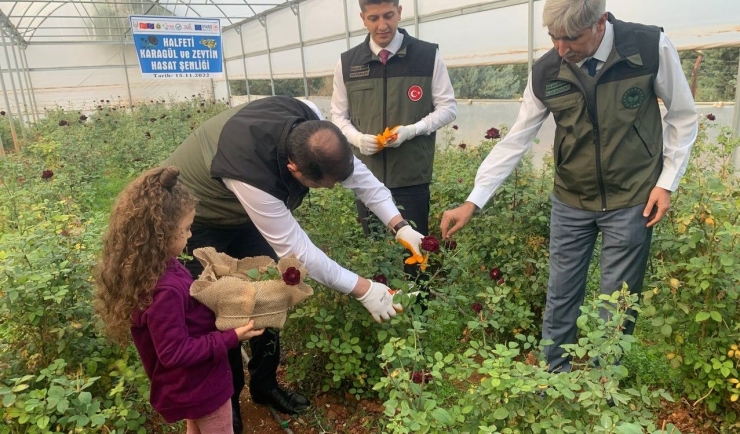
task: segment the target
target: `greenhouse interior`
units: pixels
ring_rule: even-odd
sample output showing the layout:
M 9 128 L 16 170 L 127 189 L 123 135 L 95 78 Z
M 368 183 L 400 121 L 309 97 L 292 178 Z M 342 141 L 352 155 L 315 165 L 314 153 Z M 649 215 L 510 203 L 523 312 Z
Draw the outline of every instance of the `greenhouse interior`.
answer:
M 474 433 L 740 433 L 740 0 L 606 0 L 606 10 L 620 21 L 659 26 L 678 54 L 696 114 L 696 138 L 662 209 L 654 229 L 644 230 L 650 251 L 639 292 L 630 292 L 627 283 L 609 295 L 600 286 L 614 274 L 603 257 L 610 239 L 598 225 L 583 268 L 561 272 L 584 274 L 587 283 L 573 331 L 576 341 L 564 347 L 573 368 L 560 373 L 549 370 L 545 318 L 550 312 L 555 206 L 564 185 L 562 145 L 570 135 L 549 111 L 517 158 L 500 147 L 529 99 L 533 73 L 558 41 L 542 23 L 546 0 L 1 0 L 0 5 L 0 349 L 0 433 L 197 433 L 195 411 L 178 402 L 162 413 L 149 367 L 130 340 L 111 341 L 99 303 L 109 236 L 128 188 L 188 144 L 214 133 L 203 128 L 239 108 L 253 114 L 286 96 L 303 101 L 302 113 L 334 122 L 346 135 L 357 162 L 375 152 L 386 158 L 401 135 L 430 148 L 427 195 L 428 233 L 421 233 L 416 251 L 398 234 L 421 228 L 404 220 L 393 224 L 364 207 L 361 188 L 333 188 L 296 175 L 294 161 L 277 171 L 298 186 L 300 208 L 285 208 L 293 197 L 253 189 L 278 201 L 296 232 L 329 263 L 315 276 L 294 258 L 277 259 L 276 236 L 255 241 L 272 247 L 264 263 L 239 273 L 252 284 L 271 279 L 291 290 L 309 287 L 310 295 L 284 312 L 276 347 L 280 401 L 249 393 L 258 345 L 236 343 L 236 338 L 215 338 L 219 352 L 202 356 L 215 366 L 225 366 L 225 345 L 240 348 L 247 386 L 230 398 L 234 427 L 202 432 L 287 434 Z M 336 82 L 344 54 L 371 38 L 361 4 L 392 5 L 407 35 L 435 45 L 451 82 L 452 119 L 422 137 L 416 113 L 403 115 L 411 121 L 353 137 L 336 121 Z M 337 267 L 375 288 L 381 284 L 391 309 L 379 320 L 367 305 L 319 280 Z M 519 158 L 481 204 L 473 201 L 496 157 L 503 161 Z M 242 200 L 234 177 L 213 175 L 211 188 Z M 651 120 L 638 119 L 629 128 L 654 156 L 641 129 Z M 385 175 L 371 178 L 397 202 L 396 189 Z M 424 158 L 407 157 L 394 170 L 417 167 Z M 180 349 L 172 358 L 195 364 L 198 356 Z M 413 86 L 390 98 L 419 101 Z M 656 96 L 654 113 L 670 113 L 670 103 Z M 679 133 L 665 127 L 661 144 Z M 585 170 L 602 177 L 602 162 Z M 454 239 L 445 236 L 447 223 L 455 223 Z M 201 205 L 192 205 L 198 230 Z M 629 170 L 615 163 L 610 176 Z M 210 383 L 197 390 L 202 396 L 213 391 Z M 346 68 L 351 78 L 369 71 Z M 245 226 L 257 224 L 248 208 Z M 189 248 L 178 259 L 194 262 Z M 367 136 L 377 148 L 365 154 Z M 668 125 L 655 114 L 654 128 Z M 466 220 L 457 212 L 471 204 Z M 422 271 L 406 271 L 416 260 Z M 623 332 L 625 324 L 636 324 L 634 332 Z

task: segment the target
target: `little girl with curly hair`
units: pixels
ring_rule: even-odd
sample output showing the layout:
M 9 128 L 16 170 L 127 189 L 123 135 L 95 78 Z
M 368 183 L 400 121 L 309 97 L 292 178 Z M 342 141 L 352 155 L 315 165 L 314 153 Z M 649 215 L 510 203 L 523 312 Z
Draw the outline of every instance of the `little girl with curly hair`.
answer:
M 151 383 L 150 403 L 169 423 L 187 419 L 187 434 L 214 434 L 233 433 L 230 399 L 233 392 L 232 376 L 227 357 L 227 350 L 238 346 L 239 342 L 261 334 L 263 330 L 253 329 L 253 322 L 235 329 L 220 331 L 215 327 L 215 314 L 191 296 L 189 290 L 193 280 L 190 273 L 177 259 L 191 235 L 190 229 L 195 213 L 196 199 L 178 180 L 179 170 L 174 167 L 161 167 L 146 171 L 126 187 L 113 206 L 100 260 L 96 272 L 97 289 L 94 306 L 104 323 L 106 335 L 124 347 L 132 338 Z

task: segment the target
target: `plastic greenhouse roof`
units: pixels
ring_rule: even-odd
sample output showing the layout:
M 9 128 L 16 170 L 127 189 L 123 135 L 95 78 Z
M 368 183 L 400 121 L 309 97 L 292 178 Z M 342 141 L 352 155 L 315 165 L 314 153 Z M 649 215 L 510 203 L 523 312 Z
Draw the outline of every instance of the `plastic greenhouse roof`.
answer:
M 170 16 L 200 18 L 219 18 L 224 27 L 229 26 L 259 15 L 271 9 L 289 7 L 300 2 L 301 0 L 154 0 L 52 0 L 10 1 L 0 0 L 0 24 L 6 27 L 5 35 L 12 35 L 14 42 L 22 46 L 33 44 L 116 42 L 120 43 L 131 38 L 129 16 L 136 15 Z

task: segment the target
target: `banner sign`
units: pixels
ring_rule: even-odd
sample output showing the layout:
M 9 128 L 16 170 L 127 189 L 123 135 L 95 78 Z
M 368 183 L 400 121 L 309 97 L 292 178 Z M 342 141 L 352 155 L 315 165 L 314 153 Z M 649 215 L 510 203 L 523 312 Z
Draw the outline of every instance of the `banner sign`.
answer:
M 130 16 L 133 38 L 143 77 L 157 79 L 184 78 L 221 78 L 223 73 L 221 26 L 219 19 L 212 19 L 148 16 Z

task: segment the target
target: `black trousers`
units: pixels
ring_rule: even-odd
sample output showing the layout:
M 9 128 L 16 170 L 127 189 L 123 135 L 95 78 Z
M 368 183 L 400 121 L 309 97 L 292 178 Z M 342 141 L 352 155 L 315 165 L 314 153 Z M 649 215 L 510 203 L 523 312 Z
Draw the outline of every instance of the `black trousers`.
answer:
M 415 186 L 392 188 L 389 189 L 396 204 L 404 219 L 413 223 L 414 228 L 423 235 L 428 235 L 430 200 L 430 184 L 420 184 Z M 359 217 L 364 231 L 367 236 L 378 236 L 384 232 L 383 223 L 360 201 L 356 199 L 356 205 Z M 418 265 L 404 265 L 404 272 L 415 279 L 420 276 Z
M 187 244 L 187 253 L 192 256 L 192 250 L 201 247 L 211 246 L 217 251 L 236 258 L 262 255 L 271 257 L 277 261 L 277 255 L 254 225 L 250 224 L 231 228 L 215 228 L 196 223 L 191 228 L 192 235 Z M 248 370 L 250 374 L 250 391 L 265 391 L 277 386 L 276 374 L 280 358 L 280 348 L 279 331 L 274 329 L 267 329 L 263 334 L 249 340 L 251 358 L 248 364 Z M 245 384 L 241 346 L 229 350 L 228 357 L 233 376 L 234 392 L 232 396 L 232 405 L 238 406 L 240 394 Z M 197 259 L 192 259 L 185 264 L 195 280 L 203 270 L 203 267 Z

